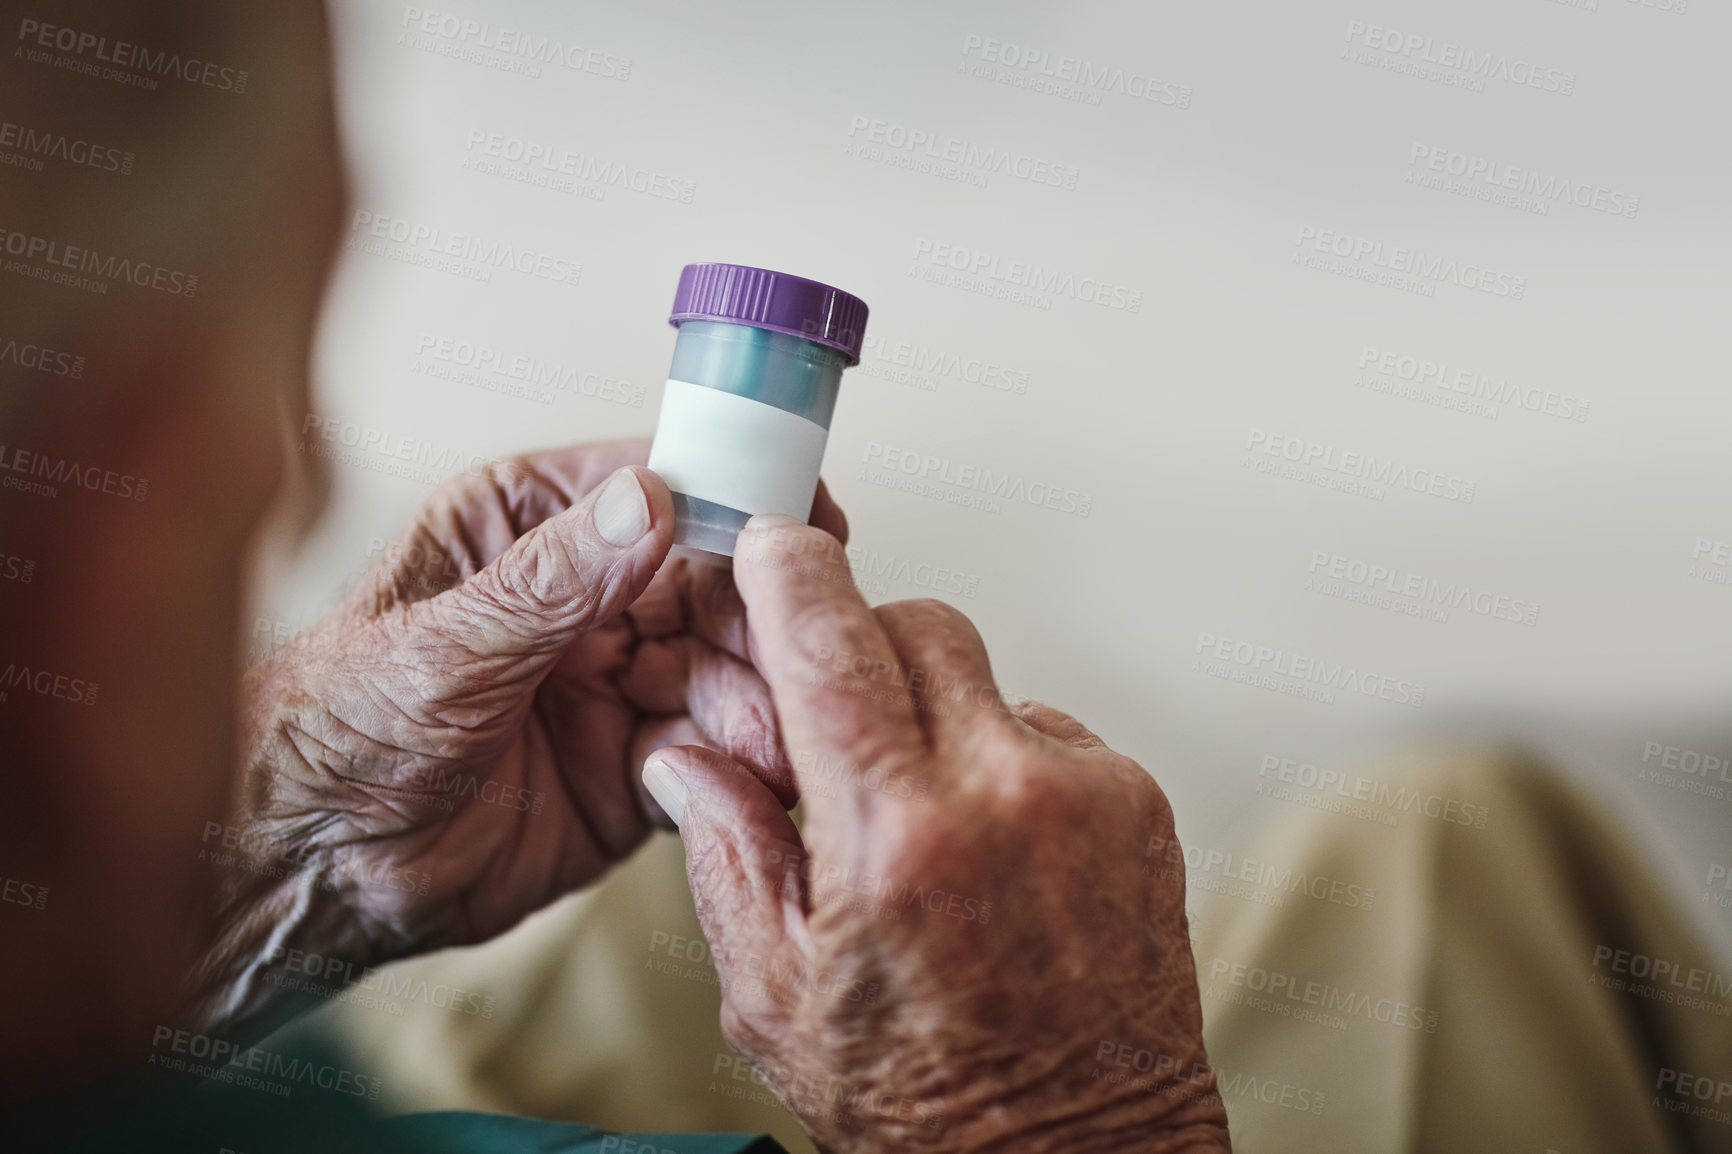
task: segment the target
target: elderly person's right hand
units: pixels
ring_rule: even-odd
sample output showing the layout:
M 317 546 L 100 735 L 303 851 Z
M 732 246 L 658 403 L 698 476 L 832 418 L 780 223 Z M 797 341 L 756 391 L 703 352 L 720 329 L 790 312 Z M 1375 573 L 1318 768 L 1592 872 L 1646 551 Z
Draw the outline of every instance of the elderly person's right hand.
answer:
M 645 782 L 682 832 L 691 888 L 724 985 L 723 1031 L 826 1151 L 1009 1150 L 1227 1150 L 1226 1114 L 1207 1064 L 1171 809 L 1156 782 L 1069 716 L 1040 705 L 1002 706 L 980 637 L 962 614 L 934 601 L 867 607 L 834 538 L 787 518 L 756 518 L 739 540 L 734 578 L 747 608 L 752 656 L 769 685 L 806 810 L 803 834 L 762 780 L 717 752 L 692 746 L 661 749 L 646 761 Z

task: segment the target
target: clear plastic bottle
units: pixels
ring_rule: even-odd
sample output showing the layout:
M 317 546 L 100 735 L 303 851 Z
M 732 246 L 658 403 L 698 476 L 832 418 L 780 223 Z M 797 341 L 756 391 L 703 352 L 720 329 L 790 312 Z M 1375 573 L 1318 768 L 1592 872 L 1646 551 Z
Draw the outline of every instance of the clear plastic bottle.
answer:
M 670 320 L 678 334 L 649 464 L 672 489 L 676 515 L 675 542 L 731 557 L 738 533 L 752 514 L 775 513 L 808 519 L 843 369 L 858 364 L 869 309 L 861 299 L 819 282 L 755 267 L 726 264 L 693 264 L 683 269 Z

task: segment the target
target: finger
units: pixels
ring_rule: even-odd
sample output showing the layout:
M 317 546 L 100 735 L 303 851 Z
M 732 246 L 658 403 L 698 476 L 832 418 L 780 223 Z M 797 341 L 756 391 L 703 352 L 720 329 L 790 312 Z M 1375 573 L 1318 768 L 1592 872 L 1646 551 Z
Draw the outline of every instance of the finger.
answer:
M 1101 739 L 1073 716 L 1043 703 L 1031 699 L 1009 704 L 1007 707 L 1012 715 L 1038 732 L 1077 748 L 1096 748 L 1104 745 Z
M 648 589 L 627 611 L 636 634 L 643 639 L 661 639 L 690 634 L 744 661 L 749 661 L 744 607 L 733 581 L 731 560 L 711 555 L 686 553 L 670 557 Z
M 417 510 L 404 534 L 389 546 L 379 543 L 385 557 L 370 581 L 361 582 L 351 594 L 387 606 L 432 597 L 478 573 L 536 525 L 565 511 L 620 467 L 645 463 L 649 441 L 638 439 L 567 446 L 496 461 L 475 472 L 466 472 L 441 485 Z
M 633 795 L 638 799 L 641 810 L 652 826 L 667 831 L 677 831 L 677 825 L 661 806 L 645 784 L 641 769 L 651 754 L 667 746 L 693 746 L 713 748 L 706 737 L 689 717 L 670 716 L 639 723 L 633 733 L 629 750 L 627 775 L 631 782 Z
M 649 440 L 638 438 L 562 446 L 521 454 L 491 465 L 484 478 L 500 492 L 518 535 L 565 510 L 593 491 L 619 469 L 647 463 Z
M 573 840 L 591 840 L 610 860 L 621 860 L 634 850 L 648 833 L 655 813 L 646 803 L 636 771 L 640 761 L 627 759 L 638 738 L 639 723 L 631 710 L 572 681 L 556 677 L 545 680 L 533 697 L 535 714 L 540 724 L 520 728 L 534 756 L 551 761 L 559 786 L 581 818 Z M 701 740 L 692 730 L 664 733 L 663 740 Z
M 846 516 L 829 491 L 825 483 L 820 479 L 817 487 L 808 523 L 814 527 L 823 530 L 845 545 L 849 537 L 849 528 Z
M 796 804 L 800 797 L 783 749 L 773 701 L 766 683 L 752 666 L 690 636 L 641 643 L 618 686 L 627 701 L 648 714 L 688 715 L 705 738 L 703 743 L 748 767 L 772 788 L 785 808 Z
M 485 685 L 490 677 L 515 684 L 527 673 L 541 675 L 576 636 L 620 614 L 647 586 L 672 543 L 673 507 L 664 482 L 644 467 L 623 468 L 577 504 L 535 526 L 475 577 L 431 599 L 409 605 L 404 612 L 428 640 L 427 667 Z
M 739 538 L 733 574 L 746 608 L 753 659 L 769 685 L 795 773 L 802 781 L 815 759 L 838 760 L 894 773 L 923 759 L 927 746 L 907 686 L 907 676 L 886 633 L 855 586 L 839 543 L 827 534 L 787 517 L 753 517 Z M 808 797 L 809 816 L 820 821 L 831 802 Z
M 807 972 L 812 956 L 804 898 L 807 855 L 798 829 L 771 792 L 745 768 L 703 747 L 685 746 L 659 749 L 644 763 L 644 784 L 677 825 L 685 847 L 687 873 L 699 921 L 709 942 L 724 989 L 724 1029 L 732 1040 L 740 1030 L 728 1028 L 729 1007 L 747 1033 L 768 1034 L 770 1025 L 761 1015 L 782 1012 L 799 998 L 800 976 Z M 793 981 L 765 980 L 766 975 L 793 975 Z
M 891 603 L 879 607 L 874 611 L 909 674 L 909 682 L 920 701 L 919 717 L 936 749 L 942 754 L 949 745 L 973 738 L 982 728 L 1007 727 L 1011 724 L 994 681 L 985 645 L 970 619 L 956 608 L 937 600 L 922 599 Z
M 681 585 L 682 628 L 713 646 L 744 661 L 750 661 L 745 607 L 734 579 L 732 564 L 683 559 L 687 564 Z
M 750 661 L 745 620 L 745 610 L 733 579 L 732 567 L 725 559 L 705 554 L 689 554 L 670 559 L 648 591 L 628 612 L 640 636 L 656 639 L 687 631 L 744 661 Z M 846 518 L 820 480 L 809 524 L 846 543 L 848 530 Z

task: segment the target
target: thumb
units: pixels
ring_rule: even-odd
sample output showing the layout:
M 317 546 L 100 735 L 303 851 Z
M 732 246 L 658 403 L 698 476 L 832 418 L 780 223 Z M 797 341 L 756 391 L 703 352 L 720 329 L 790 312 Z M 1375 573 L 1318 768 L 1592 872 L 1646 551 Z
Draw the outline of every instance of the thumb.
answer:
M 644 591 L 672 545 L 674 512 L 666 484 L 646 467 L 621 468 L 581 501 L 530 529 L 490 565 L 461 584 L 407 608 L 412 621 L 452 650 L 440 668 L 462 667 L 467 677 L 474 677 L 476 659 L 498 662 L 520 678 L 522 661 L 545 657 L 545 667 L 577 636 L 616 617 Z
M 645 761 L 643 784 L 679 829 L 685 846 L 686 870 L 698 915 L 724 988 L 723 1028 L 730 1041 L 774 1035 L 773 1023 L 797 1001 L 805 987 L 812 953 L 804 902 L 807 853 L 797 827 L 772 790 L 744 766 L 715 751 L 694 745 L 659 749 Z

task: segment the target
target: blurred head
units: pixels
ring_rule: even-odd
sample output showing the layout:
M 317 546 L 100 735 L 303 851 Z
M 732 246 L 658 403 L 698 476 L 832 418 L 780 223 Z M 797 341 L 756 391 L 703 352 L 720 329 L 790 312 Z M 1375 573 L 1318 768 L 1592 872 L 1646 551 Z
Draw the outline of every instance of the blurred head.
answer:
M 172 1011 L 181 974 L 208 938 L 207 869 L 198 860 L 205 823 L 224 818 L 231 775 L 240 614 L 249 547 L 285 475 L 287 435 L 307 405 L 309 341 L 343 206 L 324 12 L 312 0 L 177 0 L 139 5 L 77 0 L 5 7 L 8 66 L 0 75 L 7 148 L 41 163 L 0 165 L 0 560 L 0 740 L 8 795 L 0 806 L 0 875 L 49 891 L 42 909 L 1 907 L 0 981 L 6 990 L 3 1081 L 8 1095 L 100 1072 L 91 1058 L 148 1044 L 151 1026 Z M 154 90 L 114 78 L 114 71 L 155 77 Z M 129 172 L 107 167 L 130 153 Z

